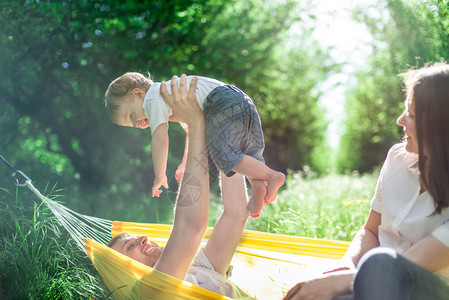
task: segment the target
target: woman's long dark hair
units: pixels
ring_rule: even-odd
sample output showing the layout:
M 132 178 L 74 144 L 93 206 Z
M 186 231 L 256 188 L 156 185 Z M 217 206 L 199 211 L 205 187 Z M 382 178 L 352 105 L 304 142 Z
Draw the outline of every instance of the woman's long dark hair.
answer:
M 434 199 L 435 209 L 435 213 L 440 214 L 443 208 L 449 207 L 449 64 L 443 63 L 438 63 L 415 70 L 411 70 L 402 74 L 406 88 L 407 93 L 415 105 L 416 125 L 419 154 L 419 168 L 420 178 L 426 189 Z M 431 159 L 428 163 L 428 169 L 425 169 L 425 159 Z M 424 157 L 424 147 L 426 150 L 427 158 Z

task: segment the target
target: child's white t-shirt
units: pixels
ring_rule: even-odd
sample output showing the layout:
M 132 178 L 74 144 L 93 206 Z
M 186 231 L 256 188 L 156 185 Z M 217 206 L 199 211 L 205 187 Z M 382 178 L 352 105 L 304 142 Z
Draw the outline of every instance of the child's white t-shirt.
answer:
M 171 109 L 163 99 L 160 93 L 160 87 L 161 83 L 153 83 L 145 96 L 144 101 L 142 106 L 147 117 L 149 118 L 150 122 L 151 133 L 153 134 L 157 127 L 163 123 L 167 123 L 169 118 L 173 113 Z M 210 92 L 214 89 L 219 86 L 225 85 L 225 83 L 219 81 L 208 77 L 197 76 L 198 80 L 195 92 L 198 104 L 202 110 L 204 101 Z M 190 83 L 194 76 L 187 76 L 186 81 L 187 89 L 188 91 Z M 171 81 L 167 81 L 165 84 L 169 93 L 171 93 Z M 178 87 L 179 85 L 179 78 L 178 80 Z

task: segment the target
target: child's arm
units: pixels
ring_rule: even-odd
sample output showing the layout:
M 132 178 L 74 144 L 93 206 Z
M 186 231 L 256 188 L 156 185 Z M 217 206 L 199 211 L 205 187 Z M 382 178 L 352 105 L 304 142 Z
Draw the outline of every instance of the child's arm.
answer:
M 186 162 L 188 151 L 189 138 L 188 127 L 183 127 L 186 133 L 185 146 L 184 152 L 181 164 L 178 167 L 175 173 L 175 179 L 176 179 L 178 183 L 180 183 L 183 175 L 184 173 Z
M 162 186 L 169 188 L 167 181 L 166 174 L 166 167 L 168 156 L 168 148 L 169 144 L 168 131 L 168 123 L 161 123 L 156 129 L 152 135 L 151 146 L 152 155 L 155 177 L 152 189 L 152 197 L 158 197 L 162 191 L 158 189 Z

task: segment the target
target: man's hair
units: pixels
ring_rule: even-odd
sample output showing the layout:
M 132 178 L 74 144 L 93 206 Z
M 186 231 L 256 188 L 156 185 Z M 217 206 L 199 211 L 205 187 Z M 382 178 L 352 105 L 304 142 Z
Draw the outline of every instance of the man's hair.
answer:
M 148 74 L 148 78 L 140 73 L 134 72 L 127 72 L 122 75 L 111 82 L 106 91 L 104 97 L 104 101 L 107 112 L 111 120 L 114 121 L 115 113 L 120 107 L 120 106 L 123 101 L 123 97 L 127 95 L 131 91 L 135 88 L 139 88 L 146 92 L 154 82 L 150 78 L 150 74 Z
M 107 246 L 111 248 L 112 248 L 113 245 L 120 240 L 126 237 L 131 235 L 130 233 L 124 232 L 114 237 L 108 242 Z
M 427 190 L 434 199 L 435 209 L 435 213 L 441 213 L 442 209 L 449 206 L 449 117 L 449 64 L 445 63 L 437 63 L 414 70 L 410 70 L 402 75 L 407 94 L 415 105 L 416 124 L 417 138 L 418 142 L 420 178 Z M 429 150 L 430 161 L 428 167 L 428 171 L 425 170 L 424 147 Z

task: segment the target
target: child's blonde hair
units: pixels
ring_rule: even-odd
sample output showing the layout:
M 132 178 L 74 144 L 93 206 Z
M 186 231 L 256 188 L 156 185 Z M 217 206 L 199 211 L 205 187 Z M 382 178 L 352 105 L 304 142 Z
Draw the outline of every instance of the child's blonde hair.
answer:
M 116 112 L 120 107 L 127 93 L 135 88 L 139 88 L 146 92 L 154 82 L 150 79 L 150 75 L 148 72 L 148 77 L 146 77 L 140 73 L 136 72 L 127 72 L 110 83 L 105 93 L 104 100 L 105 106 L 107 110 L 109 117 L 113 120 Z

